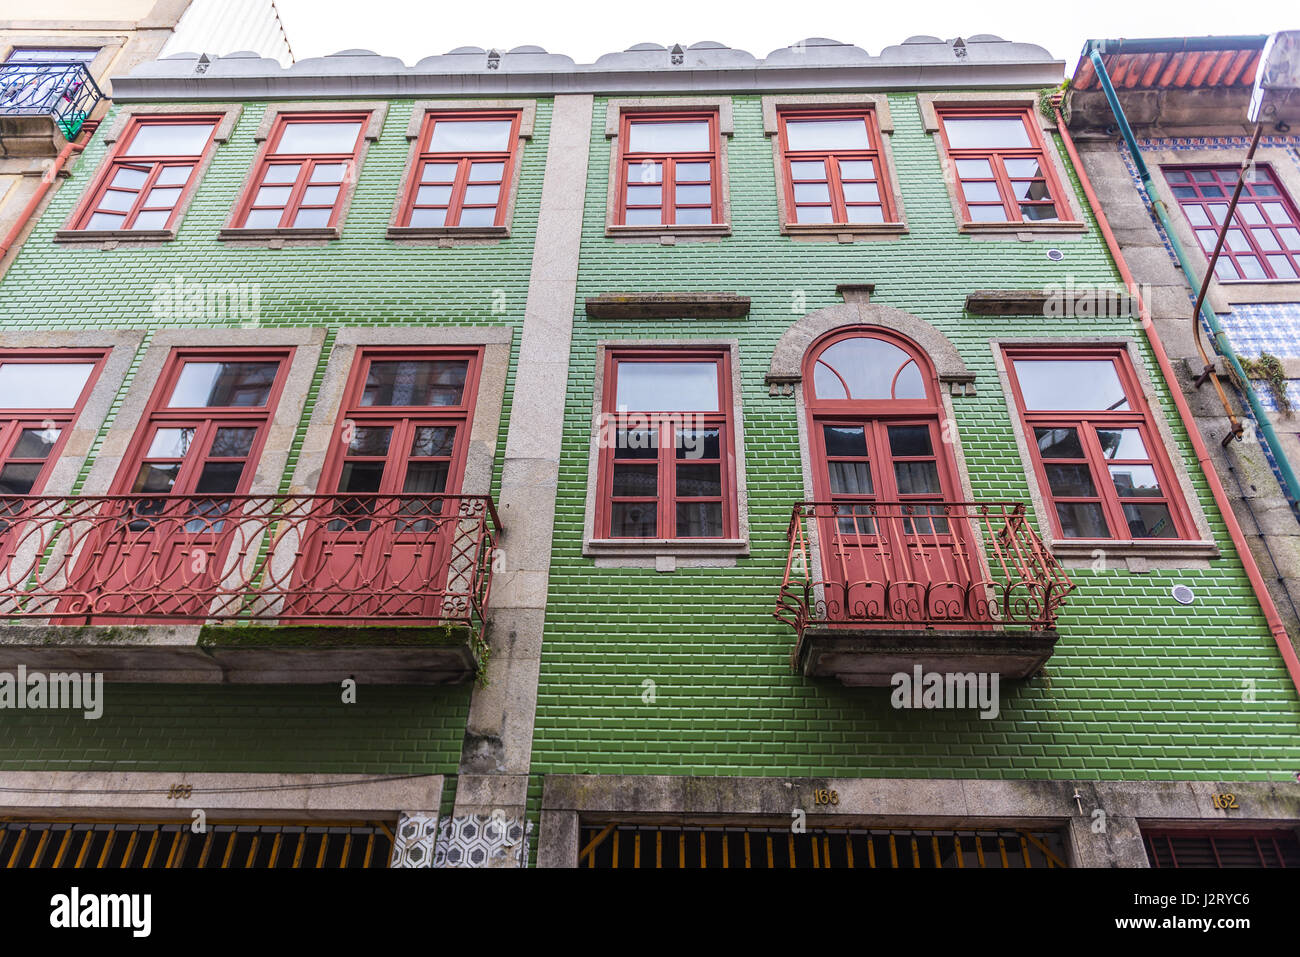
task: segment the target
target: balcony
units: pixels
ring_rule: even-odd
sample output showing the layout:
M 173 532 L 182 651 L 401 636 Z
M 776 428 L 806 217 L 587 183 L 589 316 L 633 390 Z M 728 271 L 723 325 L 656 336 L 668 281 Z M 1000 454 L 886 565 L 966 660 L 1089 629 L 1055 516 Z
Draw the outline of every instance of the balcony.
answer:
M 13 62 L 0 65 L 0 136 L 6 156 L 44 156 L 56 154 L 65 142 L 73 139 L 104 97 L 85 64 L 80 62 Z
M 431 494 L 351 495 L 0 496 L 0 669 L 103 671 L 106 680 L 247 683 L 364 681 L 391 684 L 431 684 L 463 681 L 475 674 L 485 659 L 484 637 L 495 544 L 502 529 L 491 497 Z
M 1055 623 L 1059 609 L 1074 586 L 1028 524 L 1023 504 L 1005 503 L 796 503 L 788 529 L 788 561 L 774 616 L 792 626 L 798 636 L 791 666 L 809 677 L 833 677 L 848 685 L 888 685 L 896 672 L 911 673 L 917 664 L 928 672 L 997 672 L 1004 678 L 1022 678 L 1036 673 L 1052 654 L 1056 640 Z

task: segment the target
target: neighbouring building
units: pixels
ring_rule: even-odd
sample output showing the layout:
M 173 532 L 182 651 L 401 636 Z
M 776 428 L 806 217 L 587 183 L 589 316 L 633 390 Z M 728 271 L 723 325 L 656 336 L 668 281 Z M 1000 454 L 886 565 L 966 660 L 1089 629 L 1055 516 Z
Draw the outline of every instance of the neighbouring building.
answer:
M 1300 864 L 1300 696 L 1271 619 L 1161 368 L 1163 352 L 1133 312 L 1049 102 L 1065 68 L 1040 47 L 982 35 L 949 41 L 919 36 L 877 54 L 816 38 L 759 57 L 714 43 L 637 46 L 584 65 L 537 48 L 456 50 L 412 65 L 355 49 L 286 66 L 266 57 L 174 55 L 114 78 L 114 104 L 0 282 L 0 820 L 0 858 L 10 864 L 179 866 L 1008 867 Z
M 288 63 L 293 57 L 273 0 L 42 0 L 28 5 L 24 18 L 0 20 L 0 236 L 6 237 L 0 249 L 0 273 L 6 268 L 32 214 L 29 202 L 42 199 L 48 179 L 64 175 L 65 152 L 83 130 L 92 131 L 107 111 L 112 93 L 111 77 L 126 73 L 141 63 L 186 50 L 218 56 L 245 50 Z

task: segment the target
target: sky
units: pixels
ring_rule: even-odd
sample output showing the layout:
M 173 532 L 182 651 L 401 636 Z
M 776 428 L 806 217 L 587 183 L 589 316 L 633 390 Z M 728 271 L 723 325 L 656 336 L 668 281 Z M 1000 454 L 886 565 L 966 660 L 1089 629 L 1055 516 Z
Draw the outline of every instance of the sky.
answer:
M 404 0 L 275 0 L 297 60 L 350 48 L 368 49 L 412 64 L 423 57 L 463 46 L 505 49 L 528 44 L 573 57 L 580 64 L 644 41 L 668 46 L 710 40 L 760 56 L 804 38 L 824 37 L 855 44 L 874 54 L 915 34 L 949 38 L 985 33 L 1044 46 L 1072 72 L 1085 39 L 1222 34 L 1261 34 L 1300 27 L 1300 11 L 1291 0 L 1258 0 L 1240 5 L 1222 0 L 1090 0 L 1060 3 L 994 0 L 885 0 L 816 0 L 807 4 L 752 0 L 509 0 L 454 2 Z

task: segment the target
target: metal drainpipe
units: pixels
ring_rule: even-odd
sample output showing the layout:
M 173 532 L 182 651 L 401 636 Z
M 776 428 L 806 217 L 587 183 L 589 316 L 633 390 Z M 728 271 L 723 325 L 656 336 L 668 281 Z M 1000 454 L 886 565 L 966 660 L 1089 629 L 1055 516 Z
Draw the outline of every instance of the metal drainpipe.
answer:
M 1246 374 L 1214 311 L 1207 302 L 1202 302 L 1201 315 L 1211 330 L 1216 351 L 1227 360 L 1235 375 L 1255 418 L 1263 444 L 1270 452 L 1274 461 L 1283 494 L 1294 512 L 1297 506 L 1300 483 L 1284 453 L 1280 455 L 1282 447 L 1259 397 Z M 1199 289 L 1200 283 L 1169 219 L 1168 211 L 1158 194 L 1098 50 L 1090 52 L 1090 59 L 1131 156 L 1138 170 L 1142 184 L 1163 231 L 1191 288 Z
M 1231 505 L 1175 375 L 1171 362 L 1155 329 L 1147 304 L 1142 300 L 1139 289 L 1096 195 L 1061 112 L 1060 97 L 1052 100 L 1058 129 L 1107 247 L 1125 285 L 1137 304 L 1143 330 L 1169 387 L 1178 412 L 1187 430 L 1199 463 L 1269 627 L 1294 687 L 1300 693 L 1300 660 L 1288 637 L 1286 630 Z

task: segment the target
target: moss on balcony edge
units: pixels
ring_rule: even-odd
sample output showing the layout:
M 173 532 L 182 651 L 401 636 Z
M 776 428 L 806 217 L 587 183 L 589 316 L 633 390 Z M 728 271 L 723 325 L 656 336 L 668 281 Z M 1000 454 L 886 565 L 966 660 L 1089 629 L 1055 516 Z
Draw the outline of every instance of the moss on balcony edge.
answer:
M 240 625 L 203 625 L 200 630 L 198 642 L 200 647 L 304 647 L 309 648 L 453 645 L 468 641 L 473 645 L 473 635 L 468 627 L 457 625 L 415 626 L 349 626 L 327 625 L 316 626 Z

